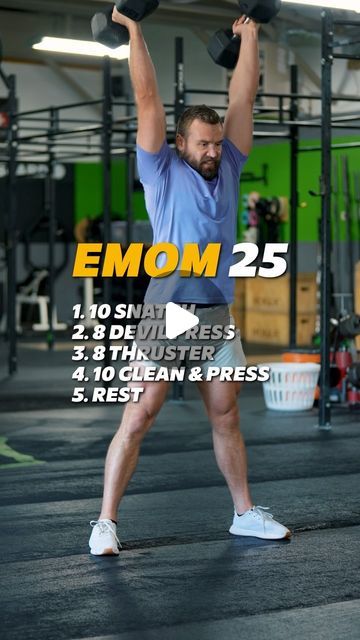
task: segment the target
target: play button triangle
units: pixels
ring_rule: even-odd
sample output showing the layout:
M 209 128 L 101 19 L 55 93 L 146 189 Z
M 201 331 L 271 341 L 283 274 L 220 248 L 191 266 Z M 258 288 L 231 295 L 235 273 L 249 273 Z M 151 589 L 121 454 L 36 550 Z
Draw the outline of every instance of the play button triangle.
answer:
M 172 302 L 166 303 L 165 320 L 165 332 L 168 339 L 173 339 L 199 324 L 199 318 L 195 315 Z

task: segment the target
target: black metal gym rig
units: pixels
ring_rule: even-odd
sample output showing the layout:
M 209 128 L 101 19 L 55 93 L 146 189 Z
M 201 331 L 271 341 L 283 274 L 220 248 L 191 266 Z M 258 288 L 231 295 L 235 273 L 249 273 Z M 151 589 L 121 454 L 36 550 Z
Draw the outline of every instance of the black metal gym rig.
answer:
M 133 221 L 131 195 L 133 187 L 136 117 L 134 113 L 135 103 L 128 100 L 114 101 L 111 91 L 111 64 L 109 58 L 105 58 L 103 68 L 103 95 L 101 99 L 18 113 L 16 106 L 16 80 L 14 75 L 6 75 L 0 64 L 0 76 L 8 91 L 9 124 L 7 128 L 6 163 L 7 167 L 6 230 L 8 371 L 11 376 L 17 369 L 16 298 L 16 261 L 17 243 L 16 170 L 18 162 L 31 158 L 31 163 L 46 163 L 48 168 L 46 183 L 46 210 L 49 220 L 49 271 L 50 275 L 49 328 L 48 347 L 52 348 L 55 339 L 52 324 L 52 312 L 54 304 L 54 279 L 55 205 L 53 168 L 56 161 L 64 162 L 84 157 L 103 157 L 103 210 L 104 242 L 111 242 L 111 157 L 125 156 L 127 163 L 126 199 L 127 229 L 127 240 L 131 242 Z M 327 430 L 331 428 L 329 339 L 331 246 L 330 229 L 331 195 L 331 150 L 359 147 L 360 143 L 348 143 L 332 144 L 331 129 L 360 129 L 359 125 L 350 122 L 348 118 L 332 120 L 331 101 L 359 102 L 357 96 L 331 95 L 332 64 L 334 59 L 360 59 L 360 56 L 335 52 L 340 45 L 334 42 L 334 27 L 360 26 L 360 21 L 334 20 L 331 10 L 323 10 L 322 15 L 322 96 L 299 94 L 297 66 L 293 65 L 290 71 L 290 93 L 260 93 L 261 97 L 275 98 L 278 102 L 278 108 L 256 106 L 257 113 L 275 113 L 278 120 L 256 119 L 254 136 L 260 138 L 276 138 L 290 140 L 290 347 L 296 347 L 297 220 L 298 200 L 298 153 L 321 151 L 322 163 L 319 194 L 322 202 L 321 267 L 321 371 L 318 427 Z M 174 104 L 165 104 L 168 116 L 174 116 L 173 129 L 168 132 L 174 136 L 177 119 L 187 104 L 186 97 L 190 95 L 227 96 L 227 91 L 186 89 L 182 38 L 175 38 L 175 89 Z M 298 102 L 302 99 L 322 102 L 322 120 L 298 120 Z M 102 110 L 101 120 L 92 121 L 82 118 L 64 118 L 62 113 L 72 109 L 100 106 Z M 299 132 L 302 128 L 321 127 L 321 146 L 299 146 Z M 111 279 L 104 279 L 104 302 L 111 303 Z M 24 134 L 30 121 L 42 122 L 38 131 Z M 114 118 L 113 111 L 115 107 L 125 110 L 121 118 Z M 114 133 L 123 134 L 126 138 L 114 144 Z M 130 282 L 127 288 L 129 302 L 132 296 Z M 258 130 L 259 125 L 266 125 L 266 131 Z M 227 108 L 214 105 L 219 110 Z M 71 142 L 71 136 L 75 137 L 76 142 Z M 85 142 L 77 142 L 85 137 Z M 283 105 L 288 101 L 289 107 Z M 275 129 L 270 131 L 269 125 Z

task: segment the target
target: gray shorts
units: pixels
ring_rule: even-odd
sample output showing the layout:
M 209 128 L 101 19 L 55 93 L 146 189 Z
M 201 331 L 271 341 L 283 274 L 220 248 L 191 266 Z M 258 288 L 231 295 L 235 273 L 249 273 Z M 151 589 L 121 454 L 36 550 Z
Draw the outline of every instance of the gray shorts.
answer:
M 159 354 L 159 359 L 153 360 L 147 357 L 137 360 L 136 363 L 145 367 L 165 367 L 169 369 L 184 366 L 188 368 L 200 366 L 203 373 L 207 373 L 208 367 L 236 367 L 247 366 L 241 340 L 240 331 L 236 328 L 235 335 L 232 339 L 190 339 L 186 333 L 172 340 L 166 339 L 159 339 L 150 341 L 145 345 L 154 349 Z M 231 325 L 235 327 L 234 318 L 231 316 L 227 305 L 216 305 L 205 308 L 196 308 L 196 314 L 199 318 L 199 325 L 216 326 L 225 327 Z M 176 357 L 170 360 L 160 357 L 163 349 L 168 347 L 177 348 Z M 192 358 L 191 347 L 201 348 L 206 357 L 201 359 Z M 186 348 L 186 353 L 182 358 L 178 352 L 181 347 Z M 134 343 L 141 352 L 143 344 L 142 342 Z M 212 352 L 211 356 L 207 357 L 208 351 Z M 157 321 L 152 321 L 153 325 L 157 323 Z

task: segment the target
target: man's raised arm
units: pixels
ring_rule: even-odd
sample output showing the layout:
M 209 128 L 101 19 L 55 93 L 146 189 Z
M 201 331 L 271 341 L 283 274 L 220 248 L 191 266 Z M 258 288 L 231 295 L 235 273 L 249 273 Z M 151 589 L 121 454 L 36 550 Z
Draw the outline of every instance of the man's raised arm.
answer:
M 134 93 L 135 102 L 137 106 L 138 120 L 137 142 L 141 148 L 151 153 L 155 153 L 159 151 L 166 137 L 166 121 L 164 108 L 159 94 L 155 70 L 142 34 L 140 24 L 124 16 L 114 8 L 112 16 L 113 21 L 123 25 L 128 29 L 130 37 L 130 57 L 129 61 L 130 75 Z
M 246 22 L 246 18 L 243 16 L 233 23 L 233 33 L 241 37 L 240 55 L 229 86 L 229 106 L 225 117 L 224 130 L 225 135 L 244 155 L 248 155 L 252 147 L 253 131 L 253 108 L 259 82 L 258 25 L 252 21 Z

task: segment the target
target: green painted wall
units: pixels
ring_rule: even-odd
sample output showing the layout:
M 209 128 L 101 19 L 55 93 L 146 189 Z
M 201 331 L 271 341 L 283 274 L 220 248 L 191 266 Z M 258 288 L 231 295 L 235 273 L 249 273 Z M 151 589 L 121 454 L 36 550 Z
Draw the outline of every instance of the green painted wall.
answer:
M 100 216 L 103 209 L 102 202 L 103 180 L 102 165 L 98 163 L 77 163 L 75 166 L 74 178 L 75 182 L 74 189 L 74 199 L 75 223 L 87 216 L 92 219 Z M 112 163 L 111 179 L 112 201 L 112 208 L 113 216 L 124 220 L 126 216 L 126 208 L 125 191 L 126 181 L 125 160 L 120 160 Z M 145 220 L 148 218 L 145 207 L 144 197 L 142 192 L 137 192 L 133 194 L 133 209 L 135 214 L 135 218 L 139 220 Z
M 75 165 L 74 178 L 74 211 L 75 223 L 86 217 L 93 219 L 100 216 L 103 210 L 102 200 L 103 186 L 103 182 L 102 165 L 98 163 L 78 163 Z M 125 161 L 117 161 L 112 164 L 111 180 L 112 200 L 112 212 L 115 217 L 125 218 Z
M 257 191 L 264 197 L 279 196 L 290 197 L 290 152 L 288 143 L 279 143 L 254 147 L 246 165 L 246 171 L 261 176 L 263 163 L 268 164 L 268 186 L 255 182 L 247 182 L 241 185 L 241 194 Z M 298 182 L 299 204 L 304 203 L 304 207 L 299 206 L 298 215 L 298 238 L 300 242 L 317 242 L 317 220 L 320 215 L 321 199 L 312 197 L 308 194 L 308 190 L 319 191 L 319 179 L 321 168 L 320 152 L 312 152 L 300 153 L 298 163 Z M 352 197 L 354 193 L 353 176 L 354 171 L 360 171 L 360 145 L 359 148 L 346 149 L 333 151 L 333 157 L 338 157 L 339 175 L 339 191 L 342 191 L 341 160 L 341 155 L 348 155 L 349 159 L 350 178 Z M 289 223 L 284 223 L 282 231 L 282 240 L 289 241 Z M 359 226 L 354 219 L 353 213 L 352 238 L 359 238 Z M 346 225 L 343 219 L 340 223 L 340 239 L 345 241 Z M 338 138 L 333 142 L 356 142 L 360 144 L 359 138 Z M 310 140 L 300 146 L 313 146 L 320 145 L 320 140 Z M 344 210 L 344 200 L 341 194 L 338 200 L 340 213 Z
M 263 163 L 268 164 L 268 186 L 255 182 L 247 182 L 241 185 L 241 194 L 258 191 L 264 196 L 284 196 L 289 198 L 290 168 L 290 151 L 288 142 L 283 142 L 254 147 L 246 166 L 246 171 L 261 176 Z M 299 155 L 299 169 L 298 180 L 299 202 L 306 205 L 299 208 L 298 223 L 298 233 L 299 241 L 308 242 L 317 242 L 317 220 L 320 214 L 320 198 L 314 198 L 308 195 L 309 189 L 319 191 L 320 159 L 320 152 L 308 152 Z M 75 166 L 75 223 L 85 217 L 96 218 L 102 213 L 102 168 L 100 164 L 80 163 Z M 125 220 L 125 160 L 119 160 L 112 164 L 112 212 Z M 360 147 L 356 149 L 336 150 L 333 155 L 338 158 L 339 166 L 341 156 L 347 154 L 349 158 L 351 188 L 353 194 L 353 171 L 360 171 Z M 147 218 L 142 191 L 133 194 L 133 207 L 135 219 L 142 220 Z M 284 223 L 281 235 L 284 241 L 289 240 L 289 223 Z M 342 220 L 340 224 L 341 240 L 345 239 L 346 221 Z M 359 225 L 353 220 L 353 238 L 359 238 Z M 333 142 L 359 142 L 358 138 L 338 138 Z M 301 144 L 309 146 L 320 144 L 318 140 L 310 140 Z M 339 197 L 339 210 L 343 212 L 344 206 L 343 197 Z M 341 172 L 339 185 L 342 185 Z M 242 207 L 239 203 L 239 212 Z

